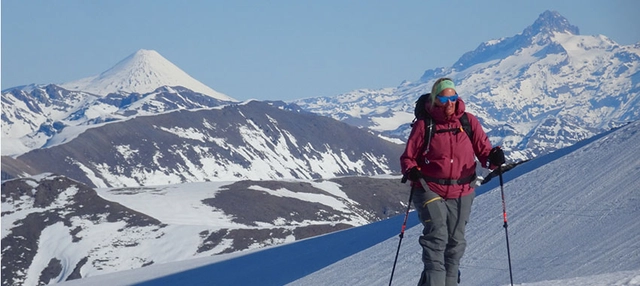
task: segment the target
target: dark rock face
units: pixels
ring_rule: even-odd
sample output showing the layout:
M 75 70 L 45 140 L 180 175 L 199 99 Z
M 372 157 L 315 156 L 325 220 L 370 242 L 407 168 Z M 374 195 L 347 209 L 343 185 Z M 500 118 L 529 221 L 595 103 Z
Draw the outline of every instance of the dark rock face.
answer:
M 292 178 L 303 179 L 320 179 L 326 177 L 357 175 L 373 175 L 399 172 L 398 158 L 403 146 L 386 141 L 369 132 L 326 117 L 304 112 L 295 112 L 291 106 L 254 101 L 241 105 L 234 105 L 219 109 L 191 111 L 184 110 L 153 116 L 146 116 L 89 129 L 69 142 L 48 148 L 34 150 L 11 160 L 3 158 L 3 168 L 8 170 L 7 176 L 18 176 L 22 173 L 36 174 L 42 172 L 50 172 L 63 175 L 91 186 L 108 187 L 128 187 L 155 184 L 170 184 L 211 180 L 272 179 Z M 172 179 L 160 183 L 153 181 L 149 178 L 167 177 Z M 32 169 L 25 170 L 26 165 Z
M 352 199 L 358 202 L 362 208 L 368 210 L 372 213 L 375 220 L 379 220 L 393 216 L 406 211 L 406 204 L 408 203 L 410 186 L 402 184 L 399 179 L 376 179 L 360 177 L 342 177 L 330 180 L 340 185 L 342 190 Z
M 72 273 L 68 276 L 66 280 L 71 280 L 83 278 L 82 277 L 80 273 L 81 268 L 87 263 L 88 259 L 87 257 L 83 257 L 76 265 Z
M 335 196 L 315 187 L 311 183 L 299 182 L 261 181 L 241 181 L 227 186 L 226 190 L 222 191 L 213 198 L 205 200 L 203 202 L 221 209 L 226 213 L 234 214 L 234 222 L 250 225 L 260 222 L 271 223 L 279 219 L 283 219 L 287 226 L 307 220 L 320 220 L 338 222 L 348 219 L 355 214 L 371 221 L 377 221 L 402 212 L 404 207 L 401 202 L 409 199 L 402 197 L 402 189 L 409 188 L 389 179 L 376 179 L 361 177 L 343 177 L 329 180 L 337 183 L 350 200 Z M 276 193 L 280 188 L 289 192 L 322 195 L 341 201 L 350 211 L 336 209 L 321 203 L 306 201 L 296 198 L 280 196 L 276 194 L 270 194 L 271 190 Z M 264 189 L 256 190 L 256 186 Z
M 2 203 L 12 205 L 10 209 L 2 209 L 3 224 L 12 222 L 4 217 L 15 216 L 19 217 L 21 213 L 27 212 L 26 216 L 13 220 L 10 229 L 10 233 L 2 239 L 2 259 L 11 263 L 3 263 L 2 280 L 2 285 L 14 285 L 23 282 L 28 268 L 39 249 L 39 240 L 44 229 L 58 223 L 71 228 L 73 218 L 81 217 L 98 224 L 104 219 L 110 222 L 121 221 L 126 222 L 127 227 L 140 226 L 160 225 L 160 222 L 153 218 L 126 208 L 117 203 L 107 201 L 98 196 L 95 191 L 87 186 L 64 177 L 51 175 L 40 180 L 28 179 L 22 179 L 2 182 Z M 54 257 L 39 277 L 41 282 L 46 283 L 51 279 L 59 276 L 61 271 L 60 260 Z M 76 236 L 82 230 L 77 228 L 68 232 L 77 239 L 81 239 Z M 75 276 L 80 276 L 78 271 Z
M 321 189 L 308 182 L 258 181 L 240 181 L 226 186 L 212 198 L 206 199 L 202 202 L 232 215 L 234 222 L 251 226 L 270 224 L 276 226 L 266 229 L 224 229 L 213 232 L 204 232 L 200 234 L 202 240 L 198 252 L 210 251 L 224 239 L 233 239 L 233 245 L 221 253 L 227 253 L 250 248 L 254 248 L 256 244 L 269 244 L 279 241 L 287 241 L 291 235 L 297 240 L 348 228 L 354 226 L 343 222 L 359 218 L 363 218 L 370 222 L 378 221 L 402 213 L 406 208 L 404 201 L 408 200 L 408 186 L 402 185 L 398 179 L 378 179 L 362 177 L 344 177 L 329 180 L 338 185 L 340 190 L 346 194 L 347 198 L 338 196 Z M 327 197 L 343 203 L 349 210 L 333 208 L 318 202 L 299 199 L 314 195 Z M 315 221 L 319 224 L 303 225 L 305 221 Z M 280 192 L 288 192 L 293 197 L 287 197 Z M 301 195 L 296 198 L 294 194 Z
M 63 251 L 49 258 L 48 265 L 43 265 L 36 280 L 42 284 L 82 278 L 81 273 L 99 273 L 107 266 L 113 271 L 129 269 L 112 265 L 108 254 L 129 255 L 118 259 L 129 262 L 131 267 L 142 267 L 154 264 L 158 249 L 148 247 L 149 243 L 171 248 L 193 249 L 192 256 L 223 254 L 285 243 L 381 220 L 402 213 L 406 207 L 407 186 L 402 185 L 398 179 L 379 179 L 363 177 L 346 177 L 323 181 L 240 181 L 221 186 L 212 196 L 201 200 L 203 205 L 224 213 L 228 221 L 234 222 L 238 227 L 221 227 L 214 225 L 196 226 L 202 230 L 194 233 L 197 243 L 193 245 L 194 237 L 185 236 L 183 225 L 168 225 L 148 215 L 133 210 L 122 204 L 106 200 L 94 189 L 65 177 L 56 175 L 43 175 L 35 177 L 11 180 L 2 184 L 2 201 L 4 206 L 2 216 L 3 226 L 9 225 L 8 233 L 2 241 L 2 260 L 12 262 L 3 264 L 2 285 L 19 285 L 27 279 L 26 274 L 36 254 L 40 255 L 44 247 L 39 241 L 53 237 L 68 237 L 55 246 L 74 253 L 70 259 Z M 111 197 L 131 200 L 132 196 L 146 193 L 152 196 L 162 196 L 169 193 L 165 187 L 133 187 L 108 190 Z M 101 241 L 101 247 L 92 247 L 88 251 L 79 245 L 87 241 Z M 115 233 L 105 233 L 99 229 L 113 229 L 113 224 L 120 225 Z M 79 247 L 87 253 L 79 258 L 74 247 Z M 188 208 L 181 205 L 174 206 L 189 212 Z M 153 200 L 149 200 L 147 207 L 153 207 Z M 133 233 L 142 233 L 142 236 L 132 237 Z
M 323 192 L 313 187 L 308 183 L 266 182 L 241 181 L 228 186 L 229 189 L 218 194 L 214 198 L 203 201 L 212 206 L 219 206 L 225 213 L 234 214 L 234 222 L 250 225 L 256 225 L 256 222 L 272 223 L 277 219 L 282 218 L 290 225 L 296 222 L 300 223 L 306 220 L 330 220 L 332 216 L 337 216 L 336 211 L 330 207 L 316 202 L 309 202 L 294 198 L 283 197 L 272 195 L 267 191 L 263 191 L 250 189 L 251 186 L 259 186 L 269 190 L 277 190 L 277 188 L 283 188 L 293 192 L 300 192 L 318 194 Z
M 49 284 L 52 280 L 60 275 L 62 271 L 62 267 L 60 259 L 52 258 L 49 263 L 47 267 L 42 271 L 39 280 L 39 284 L 44 285 Z

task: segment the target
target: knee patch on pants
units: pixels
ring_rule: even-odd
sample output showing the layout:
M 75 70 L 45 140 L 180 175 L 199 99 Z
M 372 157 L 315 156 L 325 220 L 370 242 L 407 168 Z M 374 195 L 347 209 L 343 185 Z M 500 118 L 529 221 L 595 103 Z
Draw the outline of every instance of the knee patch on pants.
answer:
M 443 227 L 446 228 L 446 210 L 445 201 L 440 196 L 436 194 L 431 191 L 427 191 L 419 194 L 415 201 L 415 206 L 418 212 L 419 217 L 422 223 L 425 228 L 425 232 L 430 232 L 434 230 L 439 229 Z

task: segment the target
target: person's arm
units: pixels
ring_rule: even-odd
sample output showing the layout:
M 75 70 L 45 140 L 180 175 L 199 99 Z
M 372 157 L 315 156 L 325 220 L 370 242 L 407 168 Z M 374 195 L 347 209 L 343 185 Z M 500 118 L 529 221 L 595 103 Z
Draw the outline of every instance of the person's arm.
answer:
M 424 120 L 418 120 L 414 122 L 414 123 L 403 153 L 400 158 L 401 168 L 402 173 L 406 175 L 406 172 L 412 168 L 417 166 L 417 162 L 416 160 L 422 151 L 422 148 L 424 139 L 425 125 Z
M 488 162 L 489 154 L 492 148 L 491 143 L 487 135 L 483 129 L 478 119 L 474 115 L 467 112 L 468 116 L 469 122 L 473 131 L 473 135 L 472 143 L 475 154 L 482 166 L 482 167 L 486 167 Z M 494 169 L 498 166 L 490 166 L 489 169 Z

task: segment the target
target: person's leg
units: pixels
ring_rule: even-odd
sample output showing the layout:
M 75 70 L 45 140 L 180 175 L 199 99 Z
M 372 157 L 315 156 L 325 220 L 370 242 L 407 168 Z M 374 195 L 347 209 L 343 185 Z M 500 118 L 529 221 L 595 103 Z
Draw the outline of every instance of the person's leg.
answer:
M 448 241 L 445 252 L 446 286 L 451 286 L 458 285 L 458 275 L 460 259 L 462 258 L 466 247 L 465 228 L 470 216 L 471 208 L 475 195 L 475 193 L 456 199 L 446 200 L 447 212 Z
M 414 192 L 413 202 L 418 214 L 419 218 L 423 225 L 423 235 L 419 238 L 419 242 L 423 249 L 422 258 L 424 266 L 419 285 L 436 286 L 441 286 L 445 285 L 445 250 L 447 242 L 446 209 L 444 200 L 439 196 L 431 191 L 425 191 L 417 188 Z

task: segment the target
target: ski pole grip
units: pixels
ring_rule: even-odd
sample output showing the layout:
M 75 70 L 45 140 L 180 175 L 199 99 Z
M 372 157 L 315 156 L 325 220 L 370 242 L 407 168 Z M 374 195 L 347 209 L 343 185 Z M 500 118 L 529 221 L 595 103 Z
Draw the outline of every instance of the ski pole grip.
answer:
M 407 182 L 408 178 L 408 175 L 406 174 L 404 174 L 401 180 L 401 184 L 402 182 L 403 184 Z

